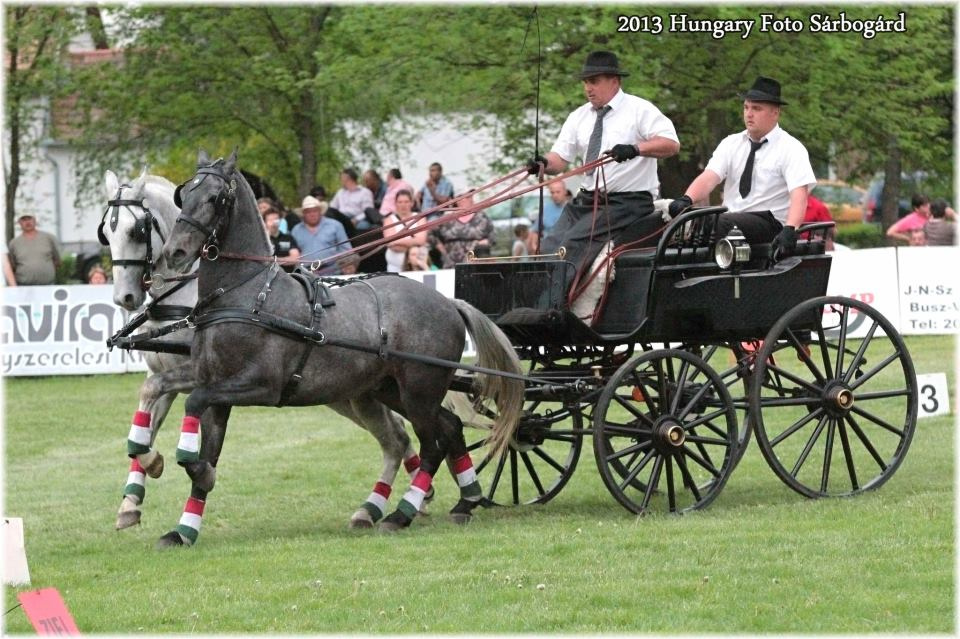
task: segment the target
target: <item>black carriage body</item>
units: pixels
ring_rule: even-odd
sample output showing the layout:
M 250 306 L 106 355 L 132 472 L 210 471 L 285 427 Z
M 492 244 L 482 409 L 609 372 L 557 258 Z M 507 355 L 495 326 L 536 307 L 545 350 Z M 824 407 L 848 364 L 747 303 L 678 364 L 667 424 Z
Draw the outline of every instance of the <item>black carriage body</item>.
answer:
M 739 272 L 723 271 L 714 263 L 711 248 L 654 250 L 640 249 L 623 253 L 616 261 L 615 279 L 611 282 L 598 322 L 591 328 L 569 313 L 563 291 L 564 273 L 574 268 L 573 263 L 557 260 L 529 262 L 481 262 L 456 265 L 455 295 L 477 307 L 498 324 L 517 345 L 561 345 L 623 343 L 631 341 L 708 343 L 762 338 L 777 319 L 801 301 L 826 294 L 831 258 L 813 243 L 800 243 L 801 250 L 811 254 L 785 259 L 772 266 L 747 268 Z M 812 325 L 818 318 L 811 316 L 802 323 Z

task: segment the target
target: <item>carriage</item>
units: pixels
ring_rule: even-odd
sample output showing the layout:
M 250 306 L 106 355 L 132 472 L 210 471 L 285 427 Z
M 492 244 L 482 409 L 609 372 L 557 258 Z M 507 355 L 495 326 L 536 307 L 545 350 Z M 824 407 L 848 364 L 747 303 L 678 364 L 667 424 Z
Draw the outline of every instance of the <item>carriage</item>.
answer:
M 306 273 L 286 275 L 273 257 L 251 189 L 235 169 L 237 155 L 212 161 L 201 151 L 196 176 L 175 190 L 163 224 L 168 233 L 155 271 L 149 259 L 132 261 L 157 290 L 167 281 L 198 279 L 198 300 L 183 320 L 131 336 L 134 320 L 109 342 L 124 348 L 147 348 L 153 339 L 189 326 L 197 329 L 186 368 L 154 375 L 145 382 L 127 446 L 133 465 L 154 458 L 150 407 L 168 393 L 189 390 L 176 458 L 193 482 L 180 525 L 159 539 L 160 546 L 195 543 L 206 496 L 215 484 L 215 470 L 231 406 L 331 405 L 377 436 L 383 453 L 382 477 L 350 523 L 396 530 L 411 525 L 444 458 L 454 472 L 461 496 L 450 516 L 461 524 L 483 503 L 544 503 L 556 496 L 573 475 L 588 434 L 601 477 L 614 498 L 632 513 L 683 512 L 707 506 L 720 494 L 754 432 L 764 458 L 782 482 L 808 497 L 853 495 L 883 485 L 902 463 L 916 427 L 918 391 L 910 356 L 899 333 L 876 309 L 855 299 L 825 296 L 832 258 L 824 252 L 827 223 L 800 228 L 807 236 L 788 257 L 773 254 L 770 245 L 749 245 L 736 228 L 723 238 L 714 237 L 722 207 L 686 211 L 662 229 L 657 247 L 608 249 L 616 264 L 604 271 L 605 288 L 589 325 L 564 293 L 572 265 L 562 255 L 478 260 L 457 266 L 453 301 L 404 277 L 369 276 L 333 281 Z M 401 458 L 412 482 L 394 513 L 383 512 Z M 421 445 L 417 456 L 391 410 L 409 419 Z M 460 363 L 466 333 L 476 340 L 477 363 Z M 201 429 L 200 416 L 207 409 L 222 411 Z M 482 461 L 474 468 L 470 453 L 486 445 Z M 472 442 L 464 438 L 464 424 L 479 427 Z M 126 223 L 150 227 L 134 214 Z M 462 215 L 452 210 L 431 224 Z M 136 244 L 144 234 L 126 233 Z M 166 294 L 148 305 L 146 315 Z
M 753 432 L 766 463 L 787 486 L 810 498 L 853 495 L 883 485 L 901 464 L 915 430 L 918 401 L 914 368 L 901 336 L 875 308 L 852 298 L 826 296 L 832 257 L 825 252 L 825 234 L 832 223 L 807 225 L 793 255 L 779 260 L 768 245 L 749 245 L 736 230 L 724 238 L 713 238 L 716 219 L 725 209 L 718 207 L 688 211 L 670 222 L 656 246 L 620 252 L 597 319 L 589 326 L 572 312 L 564 294 L 564 273 L 575 266 L 557 256 L 525 260 L 479 259 L 456 266 L 455 295 L 481 310 L 507 334 L 527 369 L 524 410 L 508 452 L 498 459 L 488 457 L 476 468 L 485 480 L 485 497 L 495 503 L 545 503 L 557 495 L 575 472 L 586 436 L 591 436 L 598 470 L 611 495 L 631 513 L 701 509 L 715 499 L 740 460 Z M 469 395 L 470 375 L 457 375 L 453 388 L 464 392 L 451 403 L 465 423 L 484 429 L 495 410 Z M 468 446 L 477 451 L 486 439 L 480 429 Z

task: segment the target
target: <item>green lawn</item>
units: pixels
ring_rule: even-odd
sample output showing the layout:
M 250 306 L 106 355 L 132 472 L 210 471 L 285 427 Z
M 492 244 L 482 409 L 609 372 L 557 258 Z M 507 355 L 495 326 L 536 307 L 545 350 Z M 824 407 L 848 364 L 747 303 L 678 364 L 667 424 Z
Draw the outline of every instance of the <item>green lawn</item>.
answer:
M 158 440 L 170 464 L 160 480 L 148 480 L 143 525 L 117 533 L 112 529 L 126 476 L 125 441 L 141 375 L 6 380 L 5 515 L 23 517 L 33 588 L 58 587 L 82 633 L 500 633 L 523 632 L 558 633 L 954 633 L 954 416 L 922 419 L 905 463 L 881 490 L 854 498 L 809 501 L 787 488 L 769 471 L 754 442 L 718 499 L 708 509 L 681 517 L 657 515 L 637 519 L 615 503 L 602 484 L 587 439 L 576 476 L 547 506 L 482 510 L 468 527 L 453 526 L 444 515 L 458 497 L 451 479 L 439 476 L 433 515 L 417 520 L 411 530 L 392 536 L 347 531 L 346 522 L 379 474 L 379 449 L 369 436 L 326 409 L 235 409 L 198 544 L 190 549 L 156 552 L 154 541 L 175 525 L 190 487 L 183 471 L 172 463 L 183 404 L 178 400 Z M 908 338 L 918 373 L 947 371 L 954 388 L 952 337 Z M 6 633 L 33 633 L 23 612 L 15 609 L 3 618 Z M 15 605 L 15 590 L 5 586 L 5 611 Z M 404 490 L 398 481 L 392 505 Z

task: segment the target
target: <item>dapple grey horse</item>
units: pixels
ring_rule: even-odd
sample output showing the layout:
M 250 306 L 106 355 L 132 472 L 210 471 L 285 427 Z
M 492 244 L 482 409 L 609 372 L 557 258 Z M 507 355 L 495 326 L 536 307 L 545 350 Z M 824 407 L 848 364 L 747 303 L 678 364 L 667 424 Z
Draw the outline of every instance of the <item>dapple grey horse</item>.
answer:
M 179 212 L 173 200 L 175 185 L 162 177 L 148 174 L 144 172 L 129 184 L 122 184 L 113 171 L 106 171 L 104 182 L 108 203 L 99 231 L 102 243 L 110 247 L 114 285 L 114 302 L 132 313 L 144 304 L 148 281 L 152 274 L 154 256 L 159 256 L 164 239 L 169 236 Z M 132 459 L 116 524 L 118 530 L 139 524 L 145 493 L 145 476 L 159 477 L 163 470 L 163 456 L 154 449 L 155 438 L 177 393 L 190 391 L 194 386 L 193 369 L 187 356 L 160 352 L 148 352 L 145 357 L 150 374 L 140 389 L 140 403 L 131 428 L 128 451 Z M 369 431 L 381 445 L 383 467 L 376 486 L 382 491 L 393 484 L 401 462 L 412 475 L 419 469 L 419 460 L 399 417 L 379 402 L 354 400 L 331 403 L 331 408 Z M 187 279 L 177 291 L 172 287 L 162 292 L 167 296 L 148 307 L 142 331 L 157 330 L 185 316 L 197 301 L 197 279 Z M 351 516 L 351 527 L 371 527 L 378 517 L 376 503 L 379 499 L 375 493 Z M 202 423 L 209 429 L 225 429 L 230 410 L 229 406 L 216 406 L 205 411 Z M 157 339 L 164 341 L 191 342 L 194 329 L 187 328 Z M 213 456 L 206 483 L 212 485 L 217 454 Z
M 176 190 L 182 210 L 157 265 L 158 278 L 168 281 L 188 272 L 195 260 L 202 255 L 192 364 L 196 386 L 187 398 L 177 459 L 195 482 L 178 526 L 160 539 L 160 546 L 195 543 L 207 494 L 200 482 L 212 460 L 197 444 L 200 415 L 211 406 L 264 405 L 311 405 L 335 402 L 378 400 L 410 421 L 420 442 L 421 468 L 395 510 L 381 522 L 381 529 L 394 530 L 410 525 L 444 458 L 460 485 L 461 499 L 450 513 L 456 521 L 466 521 L 483 495 L 464 441 L 460 419 L 441 405 L 464 349 L 466 330 L 472 335 L 478 352 L 477 366 L 507 373 L 477 375 L 478 394 L 494 399 L 499 412 L 489 437 L 495 453 L 502 452 L 513 435 L 522 405 L 524 386 L 519 362 L 507 337 L 478 310 L 460 300 L 451 300 L 420 283 L 393 274 L 351 280 L 341 286 L 289 275 L 271 260 L 272 247 L 260 220 L 253 192 L 236 167 L 236 155 L 213 162 L 201 151 L 196 175 Z M 200 433 L 205 444 L 218 451 L 222 432 Z

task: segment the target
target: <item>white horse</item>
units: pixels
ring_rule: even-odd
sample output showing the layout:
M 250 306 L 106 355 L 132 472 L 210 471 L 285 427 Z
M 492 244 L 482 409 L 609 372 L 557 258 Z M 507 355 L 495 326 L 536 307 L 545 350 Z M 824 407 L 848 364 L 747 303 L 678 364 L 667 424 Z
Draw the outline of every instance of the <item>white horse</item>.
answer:
M 129 312 L 137 311 L 144 303 L 154 259 L 158 255 L 179 214 L 174 198 L 175 185 L 160 176 L 148 175 L 146 169 L 130 184 L 122 184 L 112 171 L 105 172 L 105 191 L 109 201 L 98 231 L 102 243 L 110 247 L 114 285 L 114 302 Z M 145 493 L 145 476 L 158 478 L 163 470 L 163 456 L 153 448 L 156 435 L 176 395 L 193 389 L 195 384 L 188 356 L 164 352 L 148 352 L 145 357 L 150 372 L 140 391 L 140 401 L 128 436 L 128 455 L 132 460 L 116 522 L 117 530 L 139 524 Z M 419 470 L 420 460 L 411 444 L 400 417 L 378 402 L 337 402 L 329 406 L 371 433 L 381 446 L 384 467 L 372 493 L 350 519 L 350 527 L 369 528 L 385 513 L 385 505 L 401 462 L 412 477 Z M 176 289 L 171 285 L 144 309 L 146 321 L 134 334 L 159 330 L 186 316 L 197 301 L 197 279 L 190 279 Z M 210 407 L 202 416 L 201 427 L 205 432 L 226 428 L 230 407 Z M 156 338 L 162 342 L 191 344 L 194 330 L 187 328 Z M 204 484 L 212 489 L 215 479 L 215 467 Z M 155 379 L 162 371 L 166 382 L 162 387 Z M 212 457 L 218 459 L 219 449 Z

